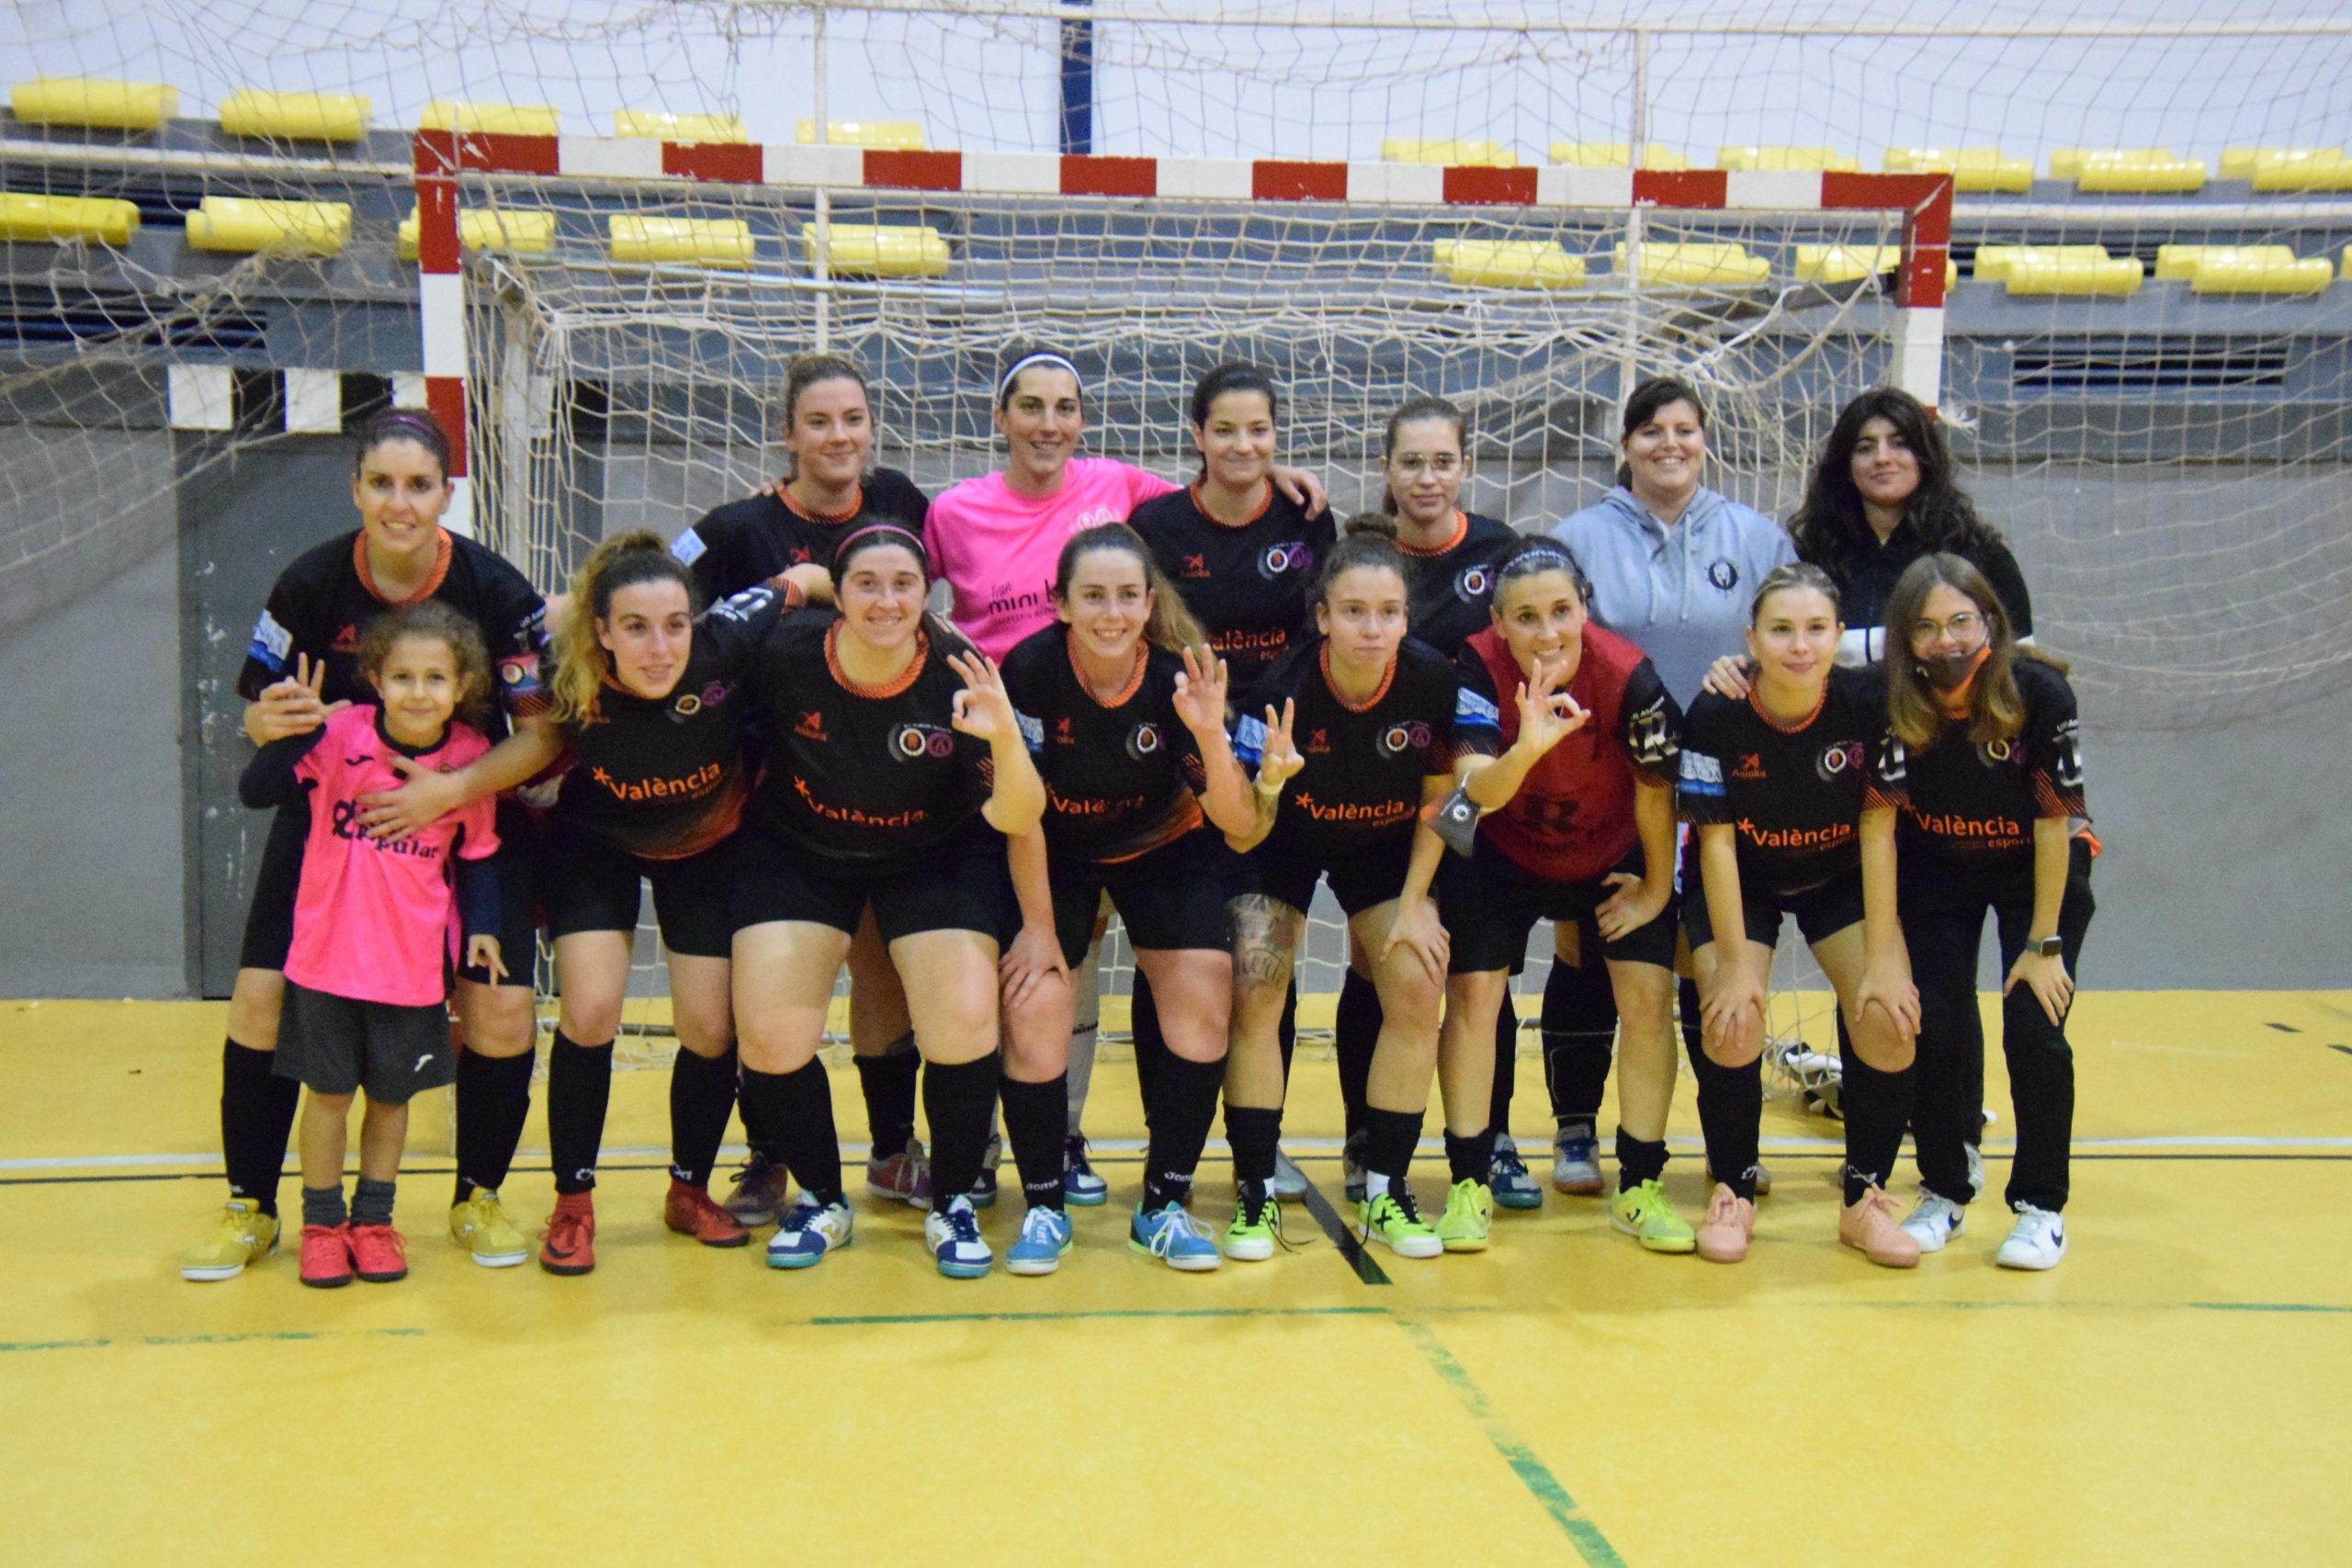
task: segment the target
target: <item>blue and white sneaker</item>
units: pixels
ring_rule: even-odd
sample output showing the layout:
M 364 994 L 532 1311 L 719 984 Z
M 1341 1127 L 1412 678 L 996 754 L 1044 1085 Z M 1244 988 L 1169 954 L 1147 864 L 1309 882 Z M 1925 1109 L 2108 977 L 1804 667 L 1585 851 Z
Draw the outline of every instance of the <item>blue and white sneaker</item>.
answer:
M 1542 1205 L 1542 1188 L 1530 1172 L 1510 1134 L 1498 1134 L 1496 1139 L 1490 1168 L 1489 1186 L 1494 1202 L 1498 1207 L 1515 1210 L 1532 1210 Z
M 766 1247 L 766 1264 L 775 1269 L 805 1269 L 814 1266 L 831 1251 L 850 1245 L 853 1237 L 853 1213 L 844 1201 L 822 1206 L 804 1191 L 794 1199 Z
M 1600 1168 L 1597 1139 L 1590 1132 L 1576 1133 L 1562 1131 L 1555 1136 L 1553 1182 L 1555 1190 L 1565 1194 L 1586 1196 L 1601 1194 L 1604 1190 Z
M 945 1277 L 959 1279 L 975 1279 L 986 1276 L 993 1263 L 993 1253 L 978 1232 L 977 1216 L 970 1198 L 959 1195 L 944 1212 L 934 1210 L 925 1217 L 925 1239 L 934 1255 L 938 1271 Z
M 1943 1250 L 1951 1239 L 1962 1234 L 1965 1224 L 1964 1208 L 1923 1187 L 1918 1201 L 1913 1211 L 1902 1223 L 1901 1228 L 1917 1242 L 1922 1255 Z
M 1134 1250 L 1160 1259 L 1178 1271 L 1205 1271 L 1219 1269 L 1222 1257 L 1208 1225 L 1193 1218 L 1181 1204 L 1171 1201 L 1148 1213 L 1139 1206 L 1133 1216 L 1128 1245 Z
M 1020 1235 L 1006 1253 L 1007 1272 L 1014 1275 L 1034 1276 L 1055 1272 L 1062 1257 L 1072 1248 L 1072 1226 L 1066 1212 L 1038 1205 L 1027 1211 Z M 949 1272 L 943 1253 L 942 1272 Z
M 1107 1204 L 1108 1182 L 1092 1168 L 1088 1159 L 1088 1142 L 1082 1135 L 1073 1134 L 1066 1139 L 1063 1183 L 1065 1203 L 1084 1208 Z M 1009 1263 L 1012 1254 L 1008 1252 Z
M 1995 1263 L 2003 1268 L 2041 1271 L 2056 1267 L 2065 1256 L 2068 1245 L 2063 1214 L 2021 1203 L 2015 1205 L 2018 1221 L 1996 1254 Z

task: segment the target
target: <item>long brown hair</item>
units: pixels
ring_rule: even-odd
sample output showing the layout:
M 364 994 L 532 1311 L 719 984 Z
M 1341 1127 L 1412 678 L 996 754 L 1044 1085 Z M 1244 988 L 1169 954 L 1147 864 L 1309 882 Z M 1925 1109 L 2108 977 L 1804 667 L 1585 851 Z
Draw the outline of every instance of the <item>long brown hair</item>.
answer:
M 787 436 L 795 428 L 797 404 L 804 392 L 827 380 L 842 379 L 854 383 L 868 405 L 869 430 L 873 417 L 871 389 L 861 366 L 848 356 L 830 353 L 807 353 L 794 355 L 787 365 L 780 429 Z M 797 459 L 792 460 L 786 477 L 787 482 L 797 476 Z
M 1125 523 L 1108 523 L 1086 528 L 1069 537 L 1059 556 L 1052 586 L 1053 598 L 1066 605 L 1076 565 L 1085 556 L 1103 550 L 1126 553 L 1141 564 L 1154 604 L 1143 632 L 1147 642 L 1175 654 L 1191 648 L 1207 658 L 1207 639 L 1203 628 L 1161 571 L 1153 554 L 1139 536 Z
M 374 687 L 395 643 L 409 638 L 440 642 L 448 649 L 458 668 L 458 688 L 453 710 L 456 719 L 480 728 L 489 720 L 491 683 L 488 651 L 477 624 L 439 600 L 429 600 L 391 607 L 370 621 L 362 635 L 356 655 L 359 673 Z
M 1926 670 L 1910 652 L 1910 631 L 1923 617 L 1925 603 L 1937 586 L 1949 586 L 1971 601 L 1987 627 L 1987 656 L 1968 688 L 1968 739 L 1981 746 L 2013 739 L 2024 727 L 2024 705 L 2012 669 L 2019 650 L 2005 607 L 1980 571 L 1963 558 L 1941 551 L 1921 557 L 1904 571 L 1893 588 L 1884 613 L 1884 625 L 1892 643 L 1885 659 L 1890 730 L 1910 751 L 1922 751 L 1931 744 L 1946 721 L 1943 708 L 1928 683 Z
M 613 595 L 622 588 L 655 581 L 676 581 L 684 588 L 690 612 L 698 608 L 699 590 L 689 570 L 673 556 L 658 533 L 639 529 L 607 538 L 594 550 L 575 574 L 570 597 L 553 635 L 554 671 L 549 683 L 552 695 L 551 716 L 560 726 L 577 726 L 595 711 L 598 694 L 610 667 L 609 657 L 597 639 L 596 622 L 609 617 Z

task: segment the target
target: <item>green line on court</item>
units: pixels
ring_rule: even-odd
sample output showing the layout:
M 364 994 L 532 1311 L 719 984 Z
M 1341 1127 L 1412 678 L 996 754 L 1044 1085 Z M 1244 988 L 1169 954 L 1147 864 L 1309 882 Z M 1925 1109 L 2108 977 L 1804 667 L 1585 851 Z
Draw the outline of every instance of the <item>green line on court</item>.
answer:
M 1623 1568 L 1623 1560 L 1534 1452 L 1513 1433 L 1467 1371 L 1426 1325 L 1399 1317 L 1394 1321 L 1414 1342 L 1434 1371 L 1453 1390 L 1492 1446 L 1539 1504 L 1568 1537 L 1588 1568 Z
M 2352 1314 L 2352 1304 L 2335 1303 L 2191 1302 L 2186 1304 L 2192 1309 L 2205 1311 L 2285 1314 Z
M 1013 1323 L 1104 1320 L 1227 1319 L 1384 1315 L 1386 1309 L 1375 1306 L 1334 1306 L 1327 1307 L 1266 1308 L 1118 1309 L 1060 1311 L 1023 1311 L 825 1316 L 806 1320 L 811 1327 L 925 1325 L 1007 1322 Z
M 276 1331 L 188 1336 L 151 1336 L 130 1339 L 98 1338 L 23 1342 L 0 1342 L 0 1353 L 99 1348 L 121 1347 L 156 1348 L 264 1343 L 296 1343 L 350 1337 L 424 1337 L 428 1331 L 415 1326 L 361 1330 Z

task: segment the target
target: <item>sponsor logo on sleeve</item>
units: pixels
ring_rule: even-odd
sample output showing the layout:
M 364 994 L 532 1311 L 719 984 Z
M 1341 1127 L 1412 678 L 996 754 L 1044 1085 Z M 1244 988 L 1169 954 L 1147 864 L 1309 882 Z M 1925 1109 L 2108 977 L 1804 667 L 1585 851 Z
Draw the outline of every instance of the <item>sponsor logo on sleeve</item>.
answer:
M 1246 761 L 1254 763 L 1261 758 L 1266 737 L 1265 726 L 1260 719 L 1245 715 L 1240 716 L 1236 726 L 1233 744 L 1237 756 Z
M 249 645 L 248 656 L 266 665 L 274 672 L 282 671 L 285 660 L 291 648 L 291 635 L 266 609 L 255 624 Z
M 673 557 L 683 563 L 690 565 L 705 553 L 707 547 L 695 528 L 690 526 L 680 534 L 672 543 L 671 549 Z
M 1499 728 L 1499 710 L 1498 705 L 1465 687 L 1458 690 L 1455 713 L 1457 722 L 1489 728 Z
M 1025 747 L 1034 753 L 1041 752 L 1044 746 L 1044 727 L 1039 719 L 1030 715 L 1016 710 L 1015 716 Z
M 1694 794 L 1719 795 L 1724 793 L 1720 763 L 1714 757 L 1685 749 L 1680 754 L 1679 785 L 1685 792 Z

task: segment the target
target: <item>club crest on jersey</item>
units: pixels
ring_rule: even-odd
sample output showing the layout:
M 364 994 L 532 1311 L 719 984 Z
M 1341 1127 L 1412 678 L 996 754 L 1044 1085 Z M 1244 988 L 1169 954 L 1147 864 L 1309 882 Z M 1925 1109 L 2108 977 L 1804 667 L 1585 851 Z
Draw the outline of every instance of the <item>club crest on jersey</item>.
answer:
M 682 721 L 707 708 L 714 707 L 723 703 L 728 694 L 728 689 L 723 683 L 714 682 L 706 686 L 701 693 L 682 694 L 673 704 L 670 712 L 673 720 Z
M 1977 751 L 1982 765 L 1991 768 L 2023 760 L 2009 739 L 1997 739 L 1979 746 Z
M 951 755 L 954 750 L 954 736 L 950 730 L 935 726 L 910 723 L 901 726 L 893 732 L 890 744 L 891 755 L 901 761 L 913 761 L 925 758 L 943 759 Z
M 1136 727 L 1126 739 L 1125 750 L 1130 758 L 1138 761 L 1155 754 L 1160 750 L 1163 743 L 1159 729 L 1156 724 L 1146 722 Z
M 1395 757 L 1408 750 L 1424 749 L 1430 744 L 1431 733 L 1426 723 L 1417 721 L 1407 724 L 1393 725 L 1383 730 L 1376 739 L 1376 748 L 1383 758 Z
M 1850 770 L 1860 770 L 1865 764 L 1865 750 L 1860 742 L 1832 743 L 1816 759 L 1816 774 L 1825 781 L 1834 780 Z
M 1719 590 L 1727 592 L 1736 588 L 1741 578 L 1736 564 L 1727 558 L 1718 558 L 1707 567 L 1707 578 L 1711 584 Z
M 1272 581 L 1294 571 L 1302 573 L 1311 570 L 1315 563 L 1315 553 L 1311 546 L 1303 541 L 1290 541 L 1270 547 L 1260 555 L 1259 567 L 1261 576 Z
M 1489 599 L 1494 585 L 1489 566 L 1480 564 L 1466 568 L 1455 576 L 1454 590 L 1459 600 L 1470 604 L 1483 603 Z

